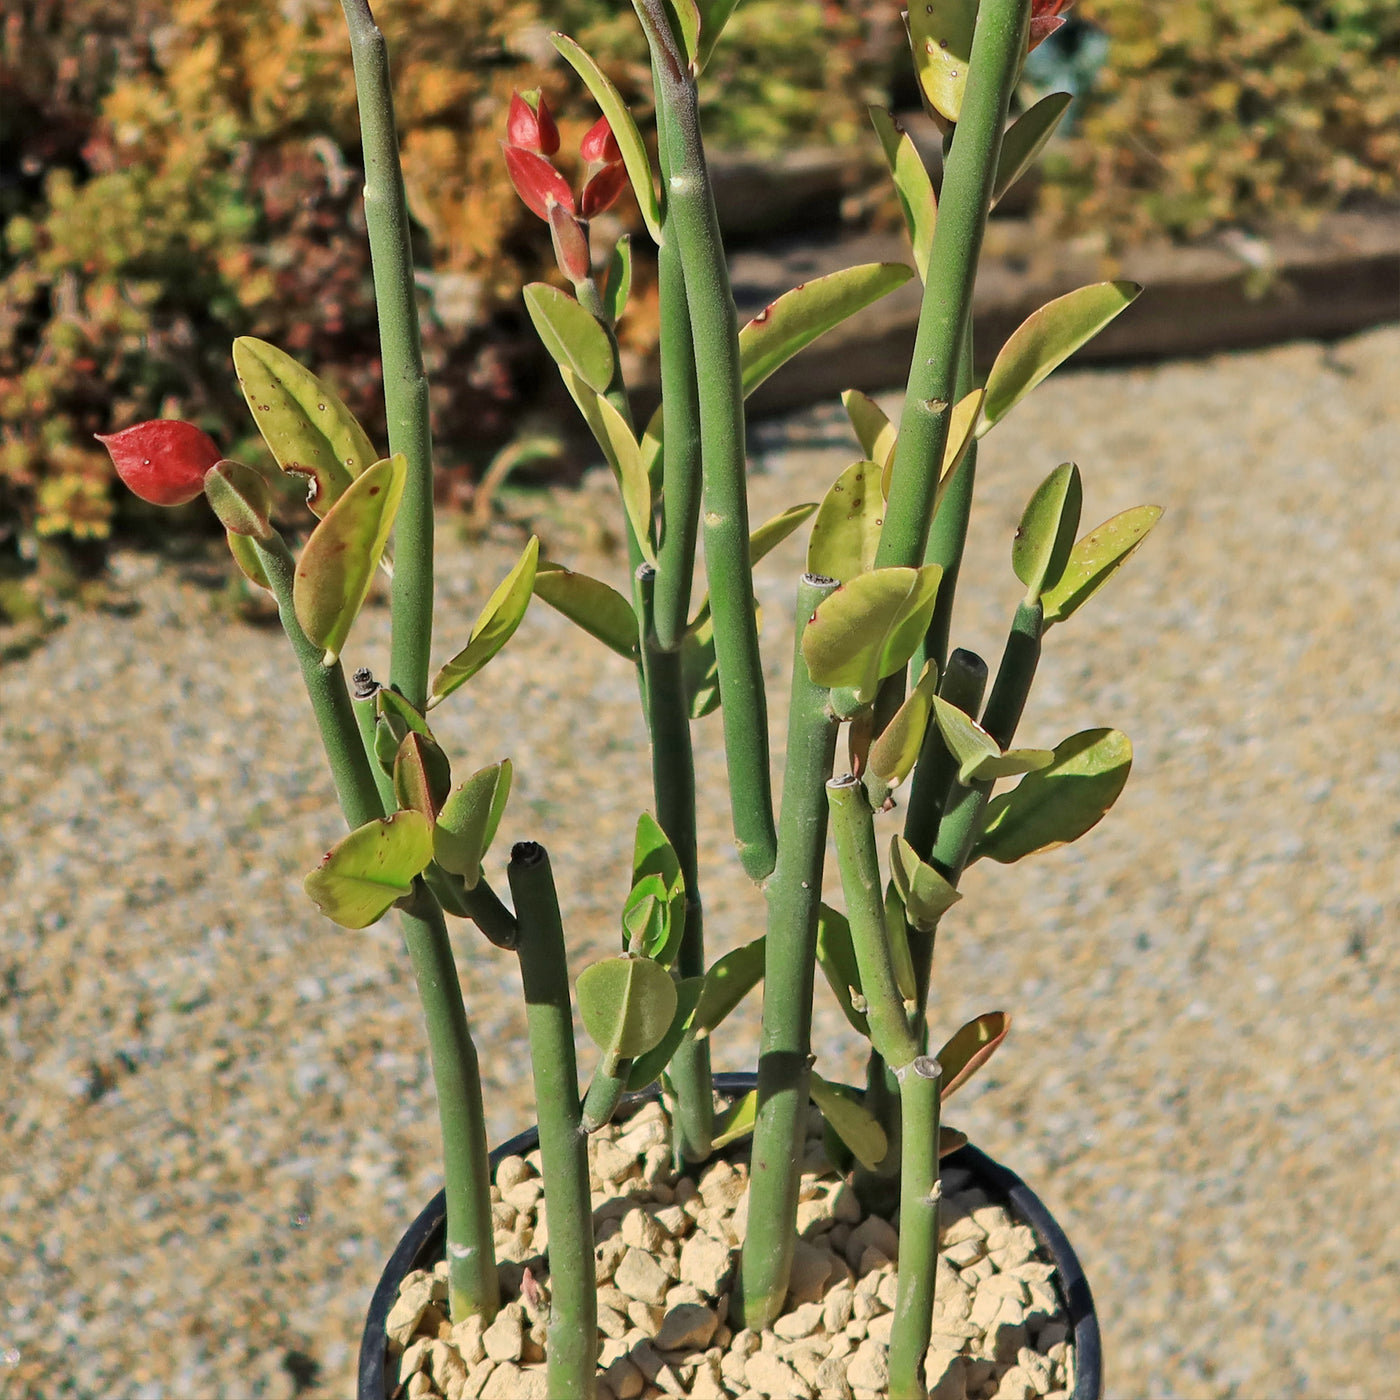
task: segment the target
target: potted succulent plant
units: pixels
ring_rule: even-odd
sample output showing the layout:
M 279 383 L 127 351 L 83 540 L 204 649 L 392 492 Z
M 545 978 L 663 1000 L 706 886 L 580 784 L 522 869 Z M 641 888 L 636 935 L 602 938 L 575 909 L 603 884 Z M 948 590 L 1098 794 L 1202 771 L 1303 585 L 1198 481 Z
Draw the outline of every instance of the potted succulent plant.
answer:
M 570 38 L 553 38 L 603 112 L 579 148 L 589 176 L 577 194 L 553 163 L 560 137 L 540 93 L 516 95 L 504 126 L 504 156 L 518 193 L 550 227 L 563 284 L 526 288 L 528 311 L 617 480 L 630 574 L 621 588 L 541 558 L 533 538 L 449 660 L 433 670 L 433 509 L 427 398 L 385 46 L 365 0 L 344 0 L 358 89 L 390 438 L 384 455 L 325 383 L 274 347 L 243 338 L 233 360 L 253 416 L 281 470 L 306 476 L 316 525 L 296 555 L 271 520 L 269 481 L 184 422 L 146 422 L 104 438 L 127 484 L 162 505 L 207 496 L 242 570 L 273 594 L 303 675 L 349 831 L 305 881 L 326 916 L 356 930 L 397 909 L 421 998 L 441 1117 L 445 1189 L 397 1250 L 372 1305 L 362 1360 L 362 1396 L 886 1395 L 1098 1394 L 1097 1338 L 1087 1290 L 1063 1236 L 1025 1188 L 941 1123 L 941 1104 L 1002 1043 L 1010 1018 L 992 1011 L 941 1039 L 926 1022 L 936 932 L 970 861 L 1011 861 L 1078 838 L 1113 805 L 1132 762 L 1128 740 L 1108 728 L 1072 735 L 1052 749 L 1013 746 L 1046 631 L 1075 613 L 1139 545 L 1159 511 L 1133 509 L 1082 535 L 1079 469 L 1057 465 L 1029 500 L 1010 550 L 1023 593 L 996 669 L 951 643 L 953 603 L 974 491 L 978 440 L 1137 294 L 1125 283 L 1096 284 L 1049 303 L 1011 336 L 983 383 L 973 379 L 971 293 L 988 209 L 1034 161 L 1069 102 L 1057 94 L 1007 118 L 1026 51 L 1062 21 L 1042 0 L 935 0 L 907 16 L 916 69 L 947 152 L 938 193 L 910 140 L 882 109 L 871 112 L 909 228 L 913 265 L 863 265 L 795 288 L 739 328 L 710 192 L 695 94 L 734 0 L 633 0 L 655 83 L 655 155 L 603 70 Z M 654 753 L 651 811 L 639 811 L 619 953 L 571 973 L 548 855 L 528 841 L 510 851 L 504 899 L 489 852 L 511 792 L 510 761 L 457 771 L 433 736 L 432 714 L 506 645 L 537 596 L 634 667 Z M 751 529 L 745 483 L 744 397 L 813 339 L 913 276 L 924 282 L 923 313 L 899 421 L 854 390 L 843 397 L 861 454 L 823 496 Z M 476 1054 L 449 940 L 449 920 L 520 958 L 538 1121 L 528 1137 L 489 1154 Z M 691 727 L 717 709 L 724 734 L 735 840 L 744 869 L 767 896 L 767 933 L 714 959 L 703 938 Z M 630 244 L 596 247 L 588 220 L 631 188 L 659 254 L 662 406 L 647 425 L 634 421 L 614 334 L 630 295 Z M 776 812 L 752 568 L 770 548 L 808 528 L 807 571 L 795 583 L 797 624 L 781 806 Z M 817 967 L 872 1050 L 862 1089 L 833 1085 L 814 1069 L 810 1024 Z M 379 568 L 391 575 L 392 659 L 382 680 L 341 662 L 357 614 Z M 746 995 L 762 991 L 762 1041 L 756 1077 L 715 1076 L 710 1036 Z M 599 1049 L 589 1082 L 579 1087 L 574 1012 Z M 822 901 L 830 835 L 843 912 Z M 696 545 L 702 546 L 709 593 L 696 602 Z

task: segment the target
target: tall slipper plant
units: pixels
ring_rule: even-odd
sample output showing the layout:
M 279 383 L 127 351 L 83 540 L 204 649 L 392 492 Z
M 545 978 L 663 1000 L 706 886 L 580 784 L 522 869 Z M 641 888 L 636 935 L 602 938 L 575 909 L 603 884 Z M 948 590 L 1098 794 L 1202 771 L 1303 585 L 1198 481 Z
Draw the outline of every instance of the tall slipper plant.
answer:
M 937 932 L 972 861 L 1012 862 L 1081 837 L 1118 798 L 1132 761 L 1129 740 L 1111 728 L 1077 732 L 1050 749 L 1015 744 L 1047 631 L 1074 616 L 1139 546 L 1160 512 L 1143 505 L 1081 534 L 1082 477 L 1074 463 L 1057 465 L 1029 499 L 1010 549 L 1023 593 L 996 666 L 952 644 L 954 609 L 982 439 L 1056 367 L 1127 306 L 1139 289 L 1121 281 L 1088 286 L 1043 306 L 1008 339 L 984 381 L 975 376 L 971 295 L 989 209 L 1036 159 L 1070 100 L 1055 93 L 1007 119 L 1026 52 L 1060 23 L 1061 0 L 931 0 L 906 16 L 923 101 L 945 137 L 941 186 L 888 111 L 870 111 L 908 226 L 912 262 L 860 265 L 798 286 L 739 326 L 708 175 L 696 93 L 734 0 L 633 0 L 656 97 L 650 142 L 600 66 L 569 37 L 552 38 L 602 111 L 577 152 L 588 175 L 576 190 L 553 163 L 561 138 L 540 92 L 517 94 L 504 124 L 503 157 L 520 198 L 550 226 L 561 279 L 525 289 L 526 308 L 617 481 L 630 570 L 621 589 L 541 557 L 535 539 L 434 671 L 432 457 L 410 242 L 385 43 L 365 0 L 344 0 L 361 115 L 367 220 L 380 321 L 389 444 L 373 444 L 330 387 L 278 349 L 247 337 L 234 343 L 236 375 L 277 467 L 306 478 L 316 525 L 297 553 L 272 522 L 268 480 L 184 422 L 150 421 L 103 438 L 129 487 L 161 505 L 207 496 L 240 569 L 274 596 L 309 696 L 348 831 L 304 882 L 327 917 L 357 930 L 396 910 L 419 989 L 442 1121 L 450 1317 L 491 1319 L 500 1305 L 480 1073 L 452 953 L 449 920 L 466 922 L 521 965 L 537 1103 L 551 1274 L 548 1394 L 594 1395 L 598 1337 L 586 1144 L 629 1092 L 662 1081 L 678 1164 L 705 1161 L 718 1144 L 752 1131 L 749 1220 L 729 1307 L 734 1324 L 761 1330 L 783 1309 L 796 1245 L 799 1174 L 811 1104 L 825 1116 L 831 1150 L 869 1202 L 898 1213 L 900 1270 L 889 1354 L 889 1394 L 923 1396 L 938 1243 L 939 1155 L 961 1138 L 941 1123 L 941 1105 L 1004 1040 L 1010 1017 L 991 1011 L 938 1042 L 926 1020 Z M 509 641 L 537 596 L 634 668 L 654 756 L 650 810 L 639 812 L 620 952 L 567 975 L 567 945 L 547 852 L 529 841 L 514 846 L 502 874 L 490 851 L 512 789 L 510 760 L 456 770 L 432 733 L 432 711 L 473 679 Z M 745 398 L 823 332 L 916 276 L 924 301 L 901 414 L 893 420 L 858 390 L 842 396 L 860 454 L 823 496 L 754 527 L 746 498 Z M 723 730 L 735 843 L 744 869 L 767 896 L 766 934 L 713 960 L 704 938 L 691 727 L 716 710 Z M 630 241 L 599 247 L 589 221 L 630 189 L 658 257 L 662 401 L 649 423 L 634 419 L 615 334 L 632 286 Z M 775 809 L 753 566 L 796 529 L 808 529 L 806 572 L 794 582 L 796 630 L 781 803 Z M 712 1031 L 760 984 L 764 1008 L 756 1090 L 717 1114 L 709 1053 Z M 872 1052 L 863 1093 L 835 1087 L 813 1068 L 812 1005 L 817 967 Z M 354 622 L 378 569 L 390 575 L 392 642 L 388 676 L 344 670 Z M 599 1052 L 581 1089 L 574 1051 L 575 1011 Z M 844 914 L 823 901 L 828 836 L 834 840 Z M 696 553 L 702 548 L 709 593 L 696 601 Z

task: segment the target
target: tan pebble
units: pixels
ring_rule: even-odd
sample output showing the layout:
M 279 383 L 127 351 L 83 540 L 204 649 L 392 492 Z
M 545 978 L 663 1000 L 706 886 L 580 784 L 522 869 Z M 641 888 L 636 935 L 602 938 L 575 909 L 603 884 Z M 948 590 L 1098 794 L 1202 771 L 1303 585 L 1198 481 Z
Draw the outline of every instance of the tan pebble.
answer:
M 416 1271 L 401 1284 L 398 1298 L 386 1318 L 386 1334 L 403 1348 L 408 1346 L 425 1314 L 431 1306 L 433 1286 L 432 1276 L 422 1271 Z
M 883 1251 L 874 1245 L 869 1245 L 863 1250 L 855 1269 L 857 1276 L 863 1278 L 873 1273 L 888 1269 L 893 1262 L 892 1258 Z
M 688 1233 L 693 1223 L 680 1206 L 672 1204 L 664 1206 L 653 1213 L 653 1219 L 670 1239 L 679 1239 Z
M 1048 1316 L 1052 1316 L 1060 1311 L 1060 1300 L 1052 1284 L 1048 1281 L 1032 1281 L 1027 1284 L 1029 1307 L 1033 1310 Z
M 930 1347 L 925 1359 L 925 1372 L 928 1388 L 928 1400 L 967 1400 L 965 1359 L 955 1350 Z
M 708 1346 L 720 1322 L 714 1310 L 696 1303 L 681 1303 L 669 1307 L 656 1333 L 655 1344 L 661 1351 L 690 1350 L 702 1350 Z
M 628 1355 L 621 1355 L 610 1363 L 604 1373 L 604 1379 L 618 1400 L 634 1400 L 640 1396 L 646 1385 L 645 1377 Z
M 782 1315 L 774 1322 L 772 1330 L 777 1337 L 784 1340 L 793 1341 L 811 1336 L 821 1324 L 823 1315 L 823 1308 L 821 1303 L 814 1301 L 800 1305 L 791 1311 Z
M 1032 1400 L 1036 1393 L 1030 1378 L 1019 1365 L 1012 1365 L 1001 1377 L 995 1392 L 995 1400 Z
M 986 1232 L 990 1236 L 998 1230 L 1009 1228 L 1015 1223 L 1002 1205 L 988 1204 L 975 1207 L 971 1212 L 972 1217 Z
M 970 1321 L 950 1318 L 935 1312 L 932 1321 L 930 1346 L 959 1352 L 967 1341 L 982 1337 L 983 1329 Z
M 885 1308 L 893 1310 L 895 1306 L 898 1293 L 898 1278 L 896 1274 L 890 1272 L 882 1278 L 875 1295 Z
M 625 1334 L 628 1324 L 626 1316 L 613 1308 L 600 1304 L 597 1309 L 598 1317 L 598 1328 L 603 1337 L 614 1338 L 620 1338 Z
M 824 1400 L 847 1400 L 851 1395 L 851 1389 L 847 1380 L 845 1358 L 829 1356 L 820 1364 L 814 1383 L 816 1394 Z
M 832 1287 L 825 1296 L 823 1307 L 823 1328 L 829 1334 L 834 1334 L 842 1329 L 850 1321 L 854 1289 L 849 1283 L 841 1283 Z
M 721 1375 L 727 1388 L 733 1392 L 747 1390 L 748 1386 L 745 1376 L 746 1357 L 730 1350 L 720 1358 Z
M 518 1156 L 509 1156 L 502 1159 L 496 1168 L 495 1183 L 502 1195 L 510 1188 L 532 1177 L 534 1173 L 524 1160 Z
M 873 1292 L 867 1293 L 857 1293 L 853 1296 L 852 1311 L 852 1318 L 853 1322 L 867 1323 L 871 1318 L 878 1315 L 882 1310 L 882 1306 Z
M 809 1238 L 822 1232 L 833 1223 L 828 1200 L 820 1195 L 812 1199 L 799 1202 L 796 1212 L 796 1229 L 799 1235 Z
M 534 1365 L 544 1362 L 547 1356 L 545 1345 L 537 1338 L 527 1333 L 522 1340 L 522 1346 L 521 1365 Z
M 599 1364 L 605 1369 L 620 1356 L 626 1356 L 630 1350 L 630 1345 L 625 1336 L 621 1338 L 614 1338 L 606 1337 L 601 1340 L 599 1350 Z
M 664 1122 L 654 1117 L 640 1122 L 634 1121 L 615 1139 L 618 1149 L 640 1159 L 651 1148 L 659 1145 L 665 1147 L 667 1134 Z
M 711 1307 L 712 1295 L 706 1295 L 689 1283 L 677 1282 L 667 1291 L 666 1306 L 671 1308 L 690 1303 Z
M 873 1246 L 889 1260 L 896 1260 L 898 1256 L 898 1236 L 894 1228 L 886 1221 L 877 1216 L 870 1216 L 853 1229 L 847 1241 L 844 1251 L 847 1261 L 859 1271 L 859 1261 L 867 1248 Z
M 647 1150 L 642 1161 L 642 1177 L 647 1184 L 654 1188 L 662 1183 L 669 1177 L 671 1166 L 671 1153 L 669 1147 L 660 1144 Z
M 619 1220 L 636 1204 L 628 1195 L 618 1193 L 612 1186 L 604 1190 L 593 1192 L 591 1196 L 591 1206 L 596 1232 L 609 1220 Z
M 889 1378 L 886 1347 L 868 1340 L 860 1345 L 848 1362 L 846 1373 L 848 1383 L 856 1390 L 884 1391 L 888 1386 Z
M 732 1209 L 747 1191 L 747 1182 L 728 1161 L 720 1158 L 705 1168 L 698 1181 L 698 1189 L 705 1207 L 714 1210 Z
M 541 1200 L 538 1210 L 537 1222 L 534 1227 L 530 1242 L 531 1253 L 543 1255 L 548 1249 L 548 1225 L 544 1213 L 544 1204 Z
M 704 1234 L 697 1234 L 684 1241 L 679 1258 L 679 1279 L 702 1292 L 714 1296 L 720 1291 L 730 1272 L 732 1260 L 730 1248 Z
M 523 1348 L 523 1333 L 521 1313 L 518 1304 L 504 1307 L 483 1334 L 482 1341 L 487 1356 L 498 1362 L 515 1362 L 521 1359 Z
M 697 1367 L 691 1383 L 690 1394 L 693 1400 L 724 1400 L 728 1393 L 725 1386 L 719 1359 L 707 1356 Z
M 597 1145 L 594 1157 L 594 1167 L 599 1177 L 606 1182 L 617 1184 L 641 1174 L 641 1165 L 633 1155 L 623 1151 L 612 1143 L 602 1142 Z
M 964 1280 L 975 1288 L 982 1281 L 993 1276 L 997 1271 L 995 1266 L 990 1259 L 984 1257 L 961 1269 L 960 1273 Z
M 950 1219 L 945 1208 L 940 1225 L 940 1246 L 944 1249 L 972 1240 L 982 1240 L 986 1238 L 986 1231 L 968 1214 L 958 1214 Z
M 469 1368 L 461 1393 L 465 1400 L 477 1400 L 497 1364 L 488 1358 Z
M 853 1316 L 852 1320 L 843 1328 L 843 1334 L 854 1343 L 860 1343 L 866 1338 L 870 1319 Z
M 630 1249 L 618 1234 L 599 1244 L 595 1251 L 595 1281 L 601 1284 L 613 1279 L 621 1262 Z
M 982 1282 L 978 1292 L 987 1292 L 999 1296 L 1013 1299 L 1024 1306 L 1029 1300 L 1029 1289 L 1022 1280 L 1014 1276 L 1002 1273 L 998 1273 Z
M 1029 1347 L 1022 1347 L 1017 1354 L 1017 1364 L 1028 1376 L 1037 1395 L 1045 1395 L 1053 1386 L 1052 1362 Z
M 523 1214 L 532 1213 L 543 1194 L 542 1184 L 538 1179 L 530 1178 L 502 1190 L 503 1203 L 509 1204 Z
M 658 1304 L 652 1304 L 633 1300 L 628 1303 L 627 1315 L 633 1326 L 648 1336 L 654 1336 L 659 1327 L 664 1314 L 664 1308 Z
M 744 1371 L 745 1380 L 750 1387 L 773 1400 L 794 1400 L 811 1395 L 810 1387 L 789 1365 L 775 1354 L 767 1351 L 758 1351 L 746 1361 Z
M 686 1397 L 687 1390 L 683 1380 L 674 1368 L 668 1363 L 664 1363 L 658 1371 L 653 1383 L 663 1394 L 680 1397 Z
M 786 1304 L 790 1308 L 817 1301 L 822 1295 L 833 1270 L 834 1260 L 828 1249 L 799 1238 L 795 1243 Z
M 985 1238 L 979 1234 L 964 1239 L 943 1249 L 943 1257 L 956 1267 L 962 1269 L 972 1265 L 984 1257 L 985 1252 Z
M 406 1392 L 409 1400 L 426 1400 L 437 1393 L 430 1377 L 425 1373 L 421 1371 L 415 1373 L 410 1377 Z
M 827 1354 L 826 1337 L 813 1337 L 786 1344 L 779 1354 L 810 1384 L 814 1384 L 817 1372 Z
M 513 1231 L 517 1222 L 518 1214 L 517 1208 L 508 1202 L 501 1200 L 493 1204 L 491 1209 L 493 1230 L 509 1232 Z
M 444 1340 L 434 1340 L 429 1347 L 428 1371 L 438 1389 L 445 1394 L 453 1386 L 460 1387 L 467 1375 L 467 1363 L 455 1346 Z
M 1015 1226 L 1009 1230 L 996 1232 L 988 1237 L 988 1254 L 1001 1270 L 1008 1271 L 1032 1261 L 1036 1250 L 1036 1241 L 1033 1233 L 1027 1226 Z
M 888 1346 L 891 1340 L 894 1318 L 893 1313 L 886 1313 L 869 1320 L 867 1324 L 867 1337 L 872 1340 Z
M 670 1279 L 668 1273 L 653 1256 L 644 1251 L 627 1247 L 621 1263 L 617 1265 L 613 1278 L 614 1285 L 629 1297 L 640 1302 L 658 1304 L 663 1301 Z
M 1052 1279 L 1056 1271 L 1053 1264 L 1035 1259 L 1029 1259 L 1006 1271 L 1028 1283 L 1047 1282 Z
M 426 1368 L 429 1347 L 432 1339 L 420 1338 L 411 1343 L 403 1353 L 400 1359 L 398 1377 L 401 1384 L 406 1382 L 412 1375 Z
M 730 1353 L 744 1359 L 756 1353 L 761 1347 L 761 1337 L 759 1332 L 745 1328 L 734 1334 L 730 1344 Z
M 738 1243 L 738 1236 L 734 1228 L 732 1210 L 720 1207 L 703 1206 L 695 1220 L 695 1229 L 731 1248 Z

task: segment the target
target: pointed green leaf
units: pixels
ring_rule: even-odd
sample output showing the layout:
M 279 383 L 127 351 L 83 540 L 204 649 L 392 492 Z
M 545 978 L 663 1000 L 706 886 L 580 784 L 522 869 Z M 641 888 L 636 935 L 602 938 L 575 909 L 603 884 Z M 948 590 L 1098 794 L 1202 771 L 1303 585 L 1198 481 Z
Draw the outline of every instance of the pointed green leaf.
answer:
M 240 570 L 249 581 L 266 590 L 271 591 L 271 587 L 254 544 L 250 537 L 226 531 L 227 539 L 231 553 Z
M 576 986 L 579 1013 L 587 1032 L 606 1058 L 636 1058 L 659 1044 L 670 1026 L 678 1004 L 676 985 L 668 972 L 650 959 L 619 956 L 594 963 L 580 974 Z
M 654 876 L 660 881 L 662 899 L 665 906 L 665 934 L 657 941 L 643 946 L 646 955 L 668 967 L 679 949 L 684 932 L 686 915 L 686 890 L 678 858 L 663 830 L 650 813 L 642 813 L 639 818 L 634 842 L 633 873 L 634 890 L 642 881 Z
M 511 760 L 505 759 L 479 770 L 448 794 L 439 811 L 433 833 L 434 858 L 443 869 L 462 877 L 467 889 L 474 889 L 480 878 L 482 862 L 496 835 L 508 801 L 513 775 Z
M 505 646 L 525 615 L 533 590 L 538 558 L 539 538 L 532 536 L 520 558 L 486 603 L 473 626 L 467 646 L 442 667 L 433 681 L 428 705 L 431 709 L 476 674 Z
M 900 995 L 906 1003 L 914 1003 L 917 996 L 917 989 L 911 951 L 908 943 L 906 914 L 903 899 L 893 881 L 887 884 L 884 903 L 885 921 L 892 968 Z
M 860 1163 L 872 1171 L 888 1152 L 888 1142 L 884 1130 L 873 1114 L 853 1096 L 853 1092 L 828 1082 L 814 1071 L 810 1077 L 810 1096 L 828 1123 Z
M 216 516 L 228 532 L 267 541 L 271 539 L 273 532 L 270 520 L 272 505 L 268 483 L 261 473 L 236 461 L 225 459 L 217 462 L 206 473 L 204 479 L 204 494 Z
M 697 976 L 676 981 L 677 1006 L 670 1025 L 660 1041 L 649 1051 L 635 1059 L 627 1081 L 628 1092 L 640 1092 L 656 1080 L 669 1064 L 682 1041 L 693 1027 L 697 1005 L 706 979 Z
M 926 281 L 937 211 L 936 198 L 928 171 L 911 138 L 884 107 L 870 106 L 868 111 L 881 143 L 910 236 L 916 269 L 921 282 Z
M 433 737 L 425 718 L 414 706 L 395 690 L 389 687 L 381 687 L 375 694 L 375 712 L 387 722 L 396 746 L 408 732 L 413 732 L 430 739 Z
M 604 309 L 610 323 L 615 325 L 625 312 L 630 294 L 632 278 L 631 234 L 623 234 L 618 239 L 610 256 L 606 280 L 602 294 Z
M 916 73 L 927 105 L 947 122 L 958 122 L 967 76 L 978 0 L 920 0 L 909 6 L 908 21 Z
M 393 771 L 395 797 L 400 809 L 420 811 L 430 822 L 434 821 L 451 788 L 450 765 L 444 752 L 433 740 L 417 733 L 411 732 L 404 736 L 396 755 Z
M 525 287 L 523 294 L 526 307 L 537 332 L 546 349 L 561 368 L 567 368 L 598 394 L 606 392 L 614 375 L 615 357 L 606 329 L 568 293 L 545 283 L 532 283 Z
M 694 1024 L 697 1038 L 708 1036 L 764 977 L 766 940 L 762 935 L 751 942 L 729 952 L 716 961 L 705 974 L 703 991 L 696 1009 Z
M 867 758 L 867 769 L 889 788 L 896 787 L 906 779 L 917 760 L 932 709 L 932 698 L 938 679 L 933 662 L 925 664 L 917 682 L 885 729 L 871 744 Z
M 701 18 L 696 0 L 665 0 L 668 16 L 671 21 L 672 31 L 680 45 L 687 61 L 694 68 L 698 53 Z
M 998 202 L 1032 165 L 1056 129 L 1073 97 L 1068 93 L 1052 93 L 1042 98 L 1020 116 L 1008 129 L 1003 137 L 993 191 L 993 203 Z
M 858 1033 L 868 1038 L 869 1032 L 861 981 L 848 920 L 844 915 L 823 903 L 819 911 L 816 949 L 819 964 L 847 1020 Z
M 1046 628 L 1069 617 L 1097 593 L 1136 550 L 1161 516 L 1162 508 L 1153 504 L 1130 509 L 1110 519 L 1081 538 L 1074 547 L 1061 577 L 1041 598 Z
M 827 492 L 817 511 L 809 541 L 806 572 L 846 582 L 873 569 L 885 513 L 885 501 L 879 489 L 880 469 L 874 461 L 858 461 L 843 471 Z
M 842 393 L 842 401 L 865 457 L 879 465 L 883 472 L 892 460 L 897 441 L 897 428 L 874 400 L 862 391 L 852 389 Z
M 987 379 L 983 421 L 977 435 L 982 436 L 1058 366 L 1105 327 L 1140 294 L 1141 287 L 1130 281 L 1096 283 L 1054 299 L 1028 317 L 1007 341 L 998 354 Z
M 1082 487 L 1077 465 L 1065 462 L 1055 469 L 1034 493 L 1023 514 L 1014 538 L 1012 552 L 1013 568 L 1018 579 L 1027 586 L 1027 602 L 1033 602 L 1059 581 L 1069 560 L 1079 523 L 1082 504 Z
M 233 359 L 239 383 L 267 446 L 283 471 L 308 477 L 308 504 L 322 518 L 354 480 L 379 458 L 365 433 L 341 399 L 316 376 L 282 351 L 254 337 L 242 336 L 233 342 Z
M 1132 764 L 1132 745 L 1125 735 L 1113 729 L 1091 729 L 1072 736 L 1056 747 L 1051 764 L 1027 775 L 1014 789 L 993 799 L 988 805 L 982 834 L 974 847 L 972 859 L 987 857 L 1002 863 L 1012 863 L 1027 855 L 1073 842 L 1098 823 L 1115 802 L 1126 783 Z
M 766 521 L 750 533 L 749 547 L 751 564 L 755 565 L 785 539 L 789 537 L 818 507 L 814 501 L 793 506 Z
M 625 598 L 608 584 L 547 561 L 539 561 L 533 585 L 535 594 L 587 632 L 627 659 L 634 660 L 638 652 L 638 628 L 632 606 Z
M 715 1152 L 753 1132 L 756 1121 L 758 1095 L 756 1088 L 735 1101 L 716 1118 L 711 1144 Z
M 701 23 L 699 47 L 695 57 L 694 68 L 697 75 L 708 64 L 716 44 L 739 0 L 698 0 Z
M 369 467 L 346 488 L 311 534 L 296 565 L 293 589 L 294 613 L 309 639 L 326 652 L 326 664 L 331 664 L 339 654 L 368 593 L 377 566 L 387 543 L 406 482 L 407 464 L 402 453 Z
M 1001 750 L 995 739 L 972 718 L 940 696 L 934 695 L 932 701 L 939 729 L 950 752 L 960 765 L 959 781 L 968 782 L 962 776 L 963 771 L 970 773 L 981 762 L 1001 756 Z
M 989 1059 L 1005 1038 L 1010 1028 L 1011 1015 L 998 1011 L 983 1014 L 960 1028 L 941 1048 L 936 1057 L 942 1070 L 940 1085 L 940 1101 L 945 1102 Z
M 660 210 L 646 147 L 638 127 L 620 93 L 591 56 L 572 39 L 560 33 L 553 33 L 550 38 L 558 51 L 580 76 L 605 116 L 616 139 L 648 233 L 658 246 L 662 243 Z
M 346 928 L 359 929 L 375 922 L 399 899 L 410 893 L 414 879 L 425 869 L 432 857 L 432 830 L 427 818 L 417 811 L 402 811 L 359 827 L 340 840 L 305 879 L 304 889 L 325 915 Z
M 920 569 L 886 568 L 855 576 L 822 601 L 803 633 L 801 648 L 812 680 L 821 687 L 850 687 L 861 704 L 873 700 L 881 679 L 904 666 L 924 636 L 932 613 L 942 570 L 936 565 L 927 565 Z
M 903 904 L 908 925 L 922 932 L 932 932 L 945 911 L 962 898 L 961 894 L 937 870 L 923 862 L 902 835 L 896 834 L 892 840 L 890 854 L 892 882 Z
M 860 310 L 904 284 L 914 273 L 908 266 L 898 263 L 871 263 L 850 268 L 803 283 L 777 298 L 739 331 L 743 392 L 746 396 L 800 350 Z
M 652 874 L 637 880 L 632 886 L 622 911 L 623 949 L 635 955 L 649 958 L 668 968 L 671 961 L 670 954 L 676 947 L 671 916 L 671 906 L 664 881 L 659 875 Z

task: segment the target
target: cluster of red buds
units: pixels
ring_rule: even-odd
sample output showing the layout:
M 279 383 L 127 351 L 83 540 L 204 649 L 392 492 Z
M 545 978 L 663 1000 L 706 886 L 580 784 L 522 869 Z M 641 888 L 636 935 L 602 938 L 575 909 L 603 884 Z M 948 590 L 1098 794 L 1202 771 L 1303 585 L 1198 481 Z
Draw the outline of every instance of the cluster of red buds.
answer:
M 612 205 L 622 193 L 628 179 L 619 146 L 605 117 L 601 117 L 583 137 L 578 151 L 591 170 L 576 203 L 571 186 L 550 159 L 560 148 L 559 132 L 541 92 L 514 93 L 507 118 L 507 139 L 502 143 L 509 176 L 519 196 L 532 211 L 549 224 L 559 267 L 572 282 L 580 282 L 591 274 L 587 224 L 590 219 Z
M 1029 23 L 1028 53 L 1067 23 L 1063 11 L 1069 9 L 1074 0 L 1032 0 L 1032 11 Z

